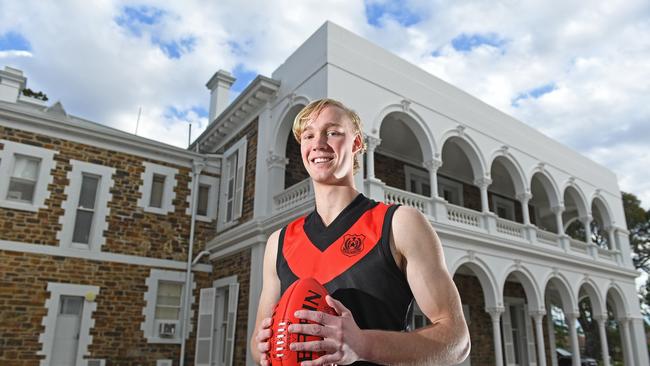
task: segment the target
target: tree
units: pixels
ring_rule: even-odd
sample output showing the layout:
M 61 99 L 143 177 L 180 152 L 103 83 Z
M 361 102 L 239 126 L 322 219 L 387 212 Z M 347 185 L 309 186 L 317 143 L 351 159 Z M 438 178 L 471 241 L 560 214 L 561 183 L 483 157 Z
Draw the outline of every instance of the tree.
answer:
M 633 260 L 635 268 L 650 274 L 650 210 L 646 211 L 640 206 L 641 202 L 635 195 L 623 192 L 623 203 L 628 229 L 630 232 L 630 243 L 633 254 Z

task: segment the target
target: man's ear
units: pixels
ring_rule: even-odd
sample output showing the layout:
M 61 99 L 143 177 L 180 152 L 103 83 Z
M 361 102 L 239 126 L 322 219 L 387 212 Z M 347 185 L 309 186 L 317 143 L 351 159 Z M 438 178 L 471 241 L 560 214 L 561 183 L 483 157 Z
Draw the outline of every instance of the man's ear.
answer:
M 363 149 L 363 138 L 361 133 L 357 133 L 354 140 L 353 145 L 353 154 L 355 154 L 359 152 Z

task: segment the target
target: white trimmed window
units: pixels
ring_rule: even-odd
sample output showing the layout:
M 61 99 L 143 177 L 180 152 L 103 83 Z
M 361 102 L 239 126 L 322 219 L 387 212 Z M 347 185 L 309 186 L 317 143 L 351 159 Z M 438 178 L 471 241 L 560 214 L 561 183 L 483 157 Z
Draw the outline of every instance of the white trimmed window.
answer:
M 407 165 L 404 165 L 405 176 L 406 184 L 406 190 L 423 196 L 430 197 L 431 195 L 431 188 L 429 176 L 427 172 L 419 170 Z
M 110 190 L 114 183 L 112 177 L 115 172 L 115 168 L 76 160 L 70 160 L 72 168 L 67 177 L 70 183 L 66 186 L 64 191 L 67 198 L 62 205 L 64 212 L 59 221 L 62 229 L 56 234 L 61 246 L 87 250 L 100 251 L 105 239 L 103 233 L 108 227 L 107 218 L 109 214 L 108 203 L 111 199 Z
M 149 277 L 146 282 L 148 288 L 145 296 L 146 306 L 143 311 L 145 319 L 141 326 L 148 343 L 181 343 L 180 333 L 185 277 L 185 272 L 152 269 Z M 191 329 L 186 329 L 186 335 L 188 335 Z
M 515 221 L 515 207 L 514 202 L 505 198 L 495 195 L 492 196 L 493 204 L 493 212 L 499 217 L 508 220 Z
M 48 185 L 52 182 L 53 178 L 50 173 L 55 166 L 54 157 L 56 151 L 5 140 L 0 140 L 4 147 L 0 154 L 0 191 L 0 206 L 6 208 L 30 211 L 37 211 L 45 206 L 45 201 L 49 196 Z
M 175 176 L 178 174 L 178 169 L 173 168 L 148 162 L 143 162 L 145 169 L 142 175 L 143 185 L 140 186 L 141 197 L 138 201 L 138 206 L 144 208 L 144 211 L 164 215 L 175 210 L 172 203 L 175 196 L 174 190 L 177 184 Z
M 444 199 L 448 202 L 455 205 L 463 206 L 463 187 L 462 183 L 440 176 L 437 177 L 438 185 L 438 193 L 439 197 Z
M 246 151 L 247 141 L 244 137 L 228 149 L 223 156 L 221 188 L 220 187 L 221 197 L 219 201 L 219 212 L 218 229 L 221 230 L 231 226 L 237 223 L 237 219 L 241 217 L 242 213 L 244 184 L 245 176 Z
M 88 347 L 92 342 L 90 331 L 94 326 L 95 321 L 91 318 L 97 306 L 95 299 L 101 289 L 97 286 L 57 283 L 50 282 L 47 287 L 50 297 L 45 303 L 47 313 L 42 322 L 44 330 L 38 338 L 43 348 L 37 353 L 46 357 L 40 361 L 40 365 L 74 364 L 79 365 L 85 364 L 84 356 L 89 356 Z
M 233 364 L 233 358 L 239 286 L 236 275 L 214 281 L 213 287 L 201 289 L 197 330 L 195 361 L 196 366 L 225 366 Z
M 219 178 L 201 175 L 199 178 L 199 185 L 197 201 L 196 219 L 200 221 L 211 222 L 217 218 L 217 202 L 219 183 Z M 189 201 L 187 215 L 191 214 L 189 207 L 191 203 Z M 190 181 L 190 191 L 193 187 L 193 183 Z M 192 196 L 193 195 L 188 195 L 188 201 Z

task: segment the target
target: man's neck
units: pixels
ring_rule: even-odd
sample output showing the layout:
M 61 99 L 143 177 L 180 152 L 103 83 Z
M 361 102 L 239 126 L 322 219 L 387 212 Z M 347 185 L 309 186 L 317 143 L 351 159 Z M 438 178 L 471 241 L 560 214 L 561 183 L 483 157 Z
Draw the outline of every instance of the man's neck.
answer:
M 316 210 L 326 227 L 329 226 L 334 219 L 357 197 L 359 193 L 353 185 L 350 186 L 346 185 L 341 186 L 325 185 L 314 183 Z

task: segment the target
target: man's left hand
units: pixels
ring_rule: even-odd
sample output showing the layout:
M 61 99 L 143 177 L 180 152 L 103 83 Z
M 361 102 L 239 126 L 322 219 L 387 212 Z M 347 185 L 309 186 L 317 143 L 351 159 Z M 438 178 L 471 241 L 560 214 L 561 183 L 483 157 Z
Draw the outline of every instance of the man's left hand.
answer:
M 301 310 L 296 311 L 295 316 L 298 318 L 312 321 L 319 324 L 293 324 L 288 328 L 289 332 L 323 337 L 323 341 L 297 342 L 291 344 L 291 351 L 303 351 L 326 352 L 323 356 L 315 360 L 302 362 L 301 366 L 314 366 L 336 364 L 347 365 L 360 360 L 365 350 L 365 343 L 362 331 L 357 325 L 350 311 L 339 301 L 327 295 L 326 302 L 335 310 L 338 315 L 332 315 L 317 311 Z

